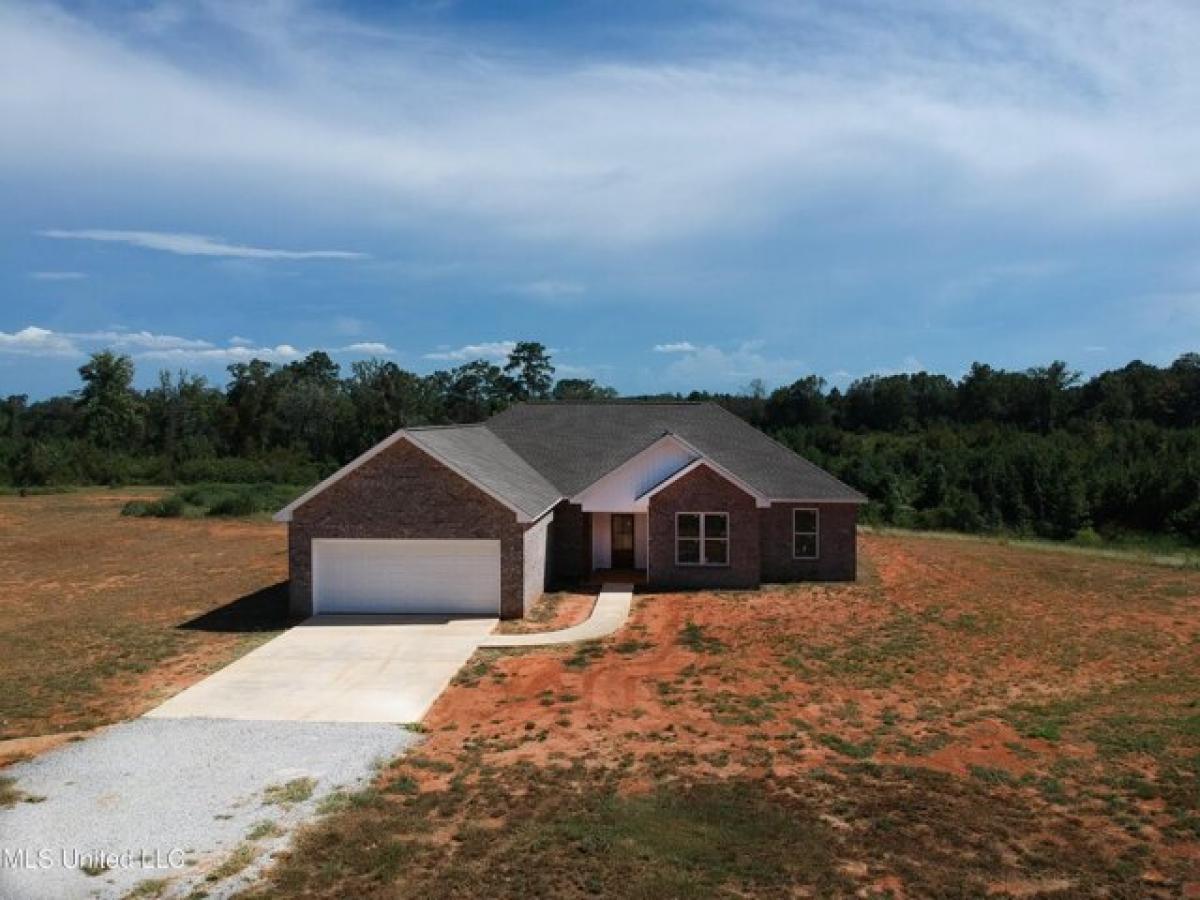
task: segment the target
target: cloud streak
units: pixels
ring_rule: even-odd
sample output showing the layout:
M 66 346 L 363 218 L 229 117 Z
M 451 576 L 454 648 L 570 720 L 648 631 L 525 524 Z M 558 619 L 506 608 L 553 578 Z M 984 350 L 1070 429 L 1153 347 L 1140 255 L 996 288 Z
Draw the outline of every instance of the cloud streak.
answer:
M 761 379 L 771 385 L 788 384 L 803 375 L 808 367 L 803 361 L 792 357 L 772 355 L 765 352 L 765 344 L 760 341 L 744 341 L 731 348 L 724 348 L 713 345 L 698 346 L 685 342 L 655 346 L 655 351 L 679 354 L 664 370 L 663 377 L 668 384 L 684 389 L 694 389 L 697 384 L 728 390 L 740 390 L 756 379 Z M 660 347 L 673 348 L 664 351 Z
M 97 349 L 111 349 L 128 353 L 138 360 L 196 364 L 222 364 L 259 359 L 274 362 L 287 362 L 306 355 L 313 350 L 300 349 L 290 344 L 259 345 L 245 338 L 233 337 L 223 347 L 206 340 L 142 331 L 111 330 L 60 332 L 32 325 L 11 333 L 0 331 L 0 355 L 35 357 L 78 358 Z M 365 341 L 327 349 L 329 353 L 380 356 L 393 355 L 397 352 L 384 342 Z
M 679 341 L 654 345 L 653 351 L 660 353 L 691 353 L 696 352 L 698 348 L 689 341 Z
M 835 189 L 859 197 L 855 215 L 901 207 L 906 196 L 955 212 L 1040 212 L 1056 220 L 1115 219 L 1193 208 L 1200 196 L 1200 122 L 1194 114 L 1200 80 L 1200 14 L 1186 1 L 1051 4 L 1026 0 L 989 5 L 933 0 L 882 2 L 877 15 L 863 15 L 854 4 L 790 5 L 763 0 L 725 11 L 726 20 L 674 23 L 659 36 L 663 52 L 653 60 L 633 52 L 570 54 L 428 32 L 416 37 L 302 4 L 281 4 L 259 13 L 234 5 L 193 8 L 180 24 L 165 20 L 154 33 L 120 14 L 88 22 L 62 11 L 11 3 L 0 15 L 1 157 L 49 173 L 76 171 L 83 162 L 132 182 L 151 169 L 183 191 L 242 194 L 343 206 L 413 222 L 484 222 L 516 237 L 608 244 L 645 243 L 767 226 L 796 213 L 821 211 Z M 93 231 L 106 237 L 173 253 L 276 259 L 356 258 L 345 251 L 293 251 L 237 245 L 199 235 Z M 248 57 L 234 78 L 195 62 L 171 62 L 171 41 L 204 24 Z
M 41 236 L 54 239 L 78 240 L 108 243 L 119 243 L 141 248 L 180 255 L 265 260 L 350 260 L 367 258 L 367 253 L 340 250 L 308 250 L 300 251 L 258 247 L 228 243 L 222 239 L 197 234 L 149 231 L 98 229 L 48 229 L 37 232 Z
M 504 340 L 465 345 L 457 348 L 444 347 L 424 354 L 424 358 L 433 361 L 464 362 L 478 359 L 499 360 L 505 360 L 515 347 L 517 342 L 510 340 Z

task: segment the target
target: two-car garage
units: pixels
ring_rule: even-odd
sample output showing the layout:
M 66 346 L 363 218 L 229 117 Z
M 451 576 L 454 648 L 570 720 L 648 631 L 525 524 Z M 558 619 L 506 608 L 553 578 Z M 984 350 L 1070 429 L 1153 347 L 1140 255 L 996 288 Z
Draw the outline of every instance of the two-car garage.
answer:
M 501 583 L 501 549 L 499 540 L 365 539 L 343 538 L 313 538 L 312 543 L 313 613 L 318 614 L 436 614 L 498 616 L 500 611 Z

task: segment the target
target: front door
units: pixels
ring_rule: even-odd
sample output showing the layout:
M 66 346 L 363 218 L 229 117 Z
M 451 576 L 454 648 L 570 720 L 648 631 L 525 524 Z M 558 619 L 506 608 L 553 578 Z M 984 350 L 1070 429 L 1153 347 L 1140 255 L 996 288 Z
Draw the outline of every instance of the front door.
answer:
M 611 564 L 614 569 L 634 569 L 634 516 L 630 514 L 611 514 Z

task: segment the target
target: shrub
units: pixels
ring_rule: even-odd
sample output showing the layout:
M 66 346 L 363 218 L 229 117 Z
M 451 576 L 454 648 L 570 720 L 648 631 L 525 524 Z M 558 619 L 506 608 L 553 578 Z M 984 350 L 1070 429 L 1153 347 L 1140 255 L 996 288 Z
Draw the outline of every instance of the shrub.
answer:
M 172 494 L 160 500 L 154 501 L 131 501 L 125 504 L 121 512 L 122 516 L 145 517 L 174 518 L 184 516 L 187 506 L 182 497 L 177 494 Z
M 170 518 L 179 517 L 183 515 L 185 510 L 185 504 L 183 498 L 176 494 L 172 494 L 154 504 L 156 510 L 153 514 L 159 517 Z
M 147 516 L 168 518 L 189 515 L 220 516 L 244 516 L 274 511 L 284 506 L 302 492 L 303 488 L 288 485 L 270 484 L 198 484 L 183 488 L 159 501 L 129 501 L 122 510 L 122 515 L 143 517 Z
M 257 497 L 246 491 L 242 491 L 219 496 L 208 509 L 208 515 L 215 516 L 244 516 L 258 512 L 262 508 L 259 501 L 262 497 Z

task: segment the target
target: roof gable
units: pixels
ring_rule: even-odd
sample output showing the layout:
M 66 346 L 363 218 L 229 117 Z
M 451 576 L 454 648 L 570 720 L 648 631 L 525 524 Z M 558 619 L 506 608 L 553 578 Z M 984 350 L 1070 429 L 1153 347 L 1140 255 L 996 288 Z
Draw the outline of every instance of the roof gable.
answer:
M 570 499 L 586 512 L 626 511 L 637 506 L 640 498 L 656 485 L 689 465 L 699 457 L 699 452 L 672 434 L 665 434 L 605 474 Z
M 486 426 L 537 470 L 565 496 L 573 497 L 669 432 L 693 447 L 697 452 L 753 489 L 759 495 L 774 500 L 863 503 L 867 498 L 715 403 L 612 402 L 556 402 L 519 404 L 489 419 Z
M 695 459 L 657 484 L 651 487 L 638 497 L 639 507 L 648 508 L 650 498 L 701 468 L 705 468 L 717 476 L 729 482 L 755 500 L 758 507 L 763 508 L 770 506 L 769 499 L 764 496 L 732 473 L 702 456 Z
M 402 429 L 375 445 L 276 513 L 273 518 L 278 522 L 290 522 L 295 510 L 399 441 L 404 440 L 426 453 L 514 512 L 519 521 L 532 521 L 540 517 L 559 501 L 560 495 L 545 479 L 493 434 L 480 425 L 422 429 Z

